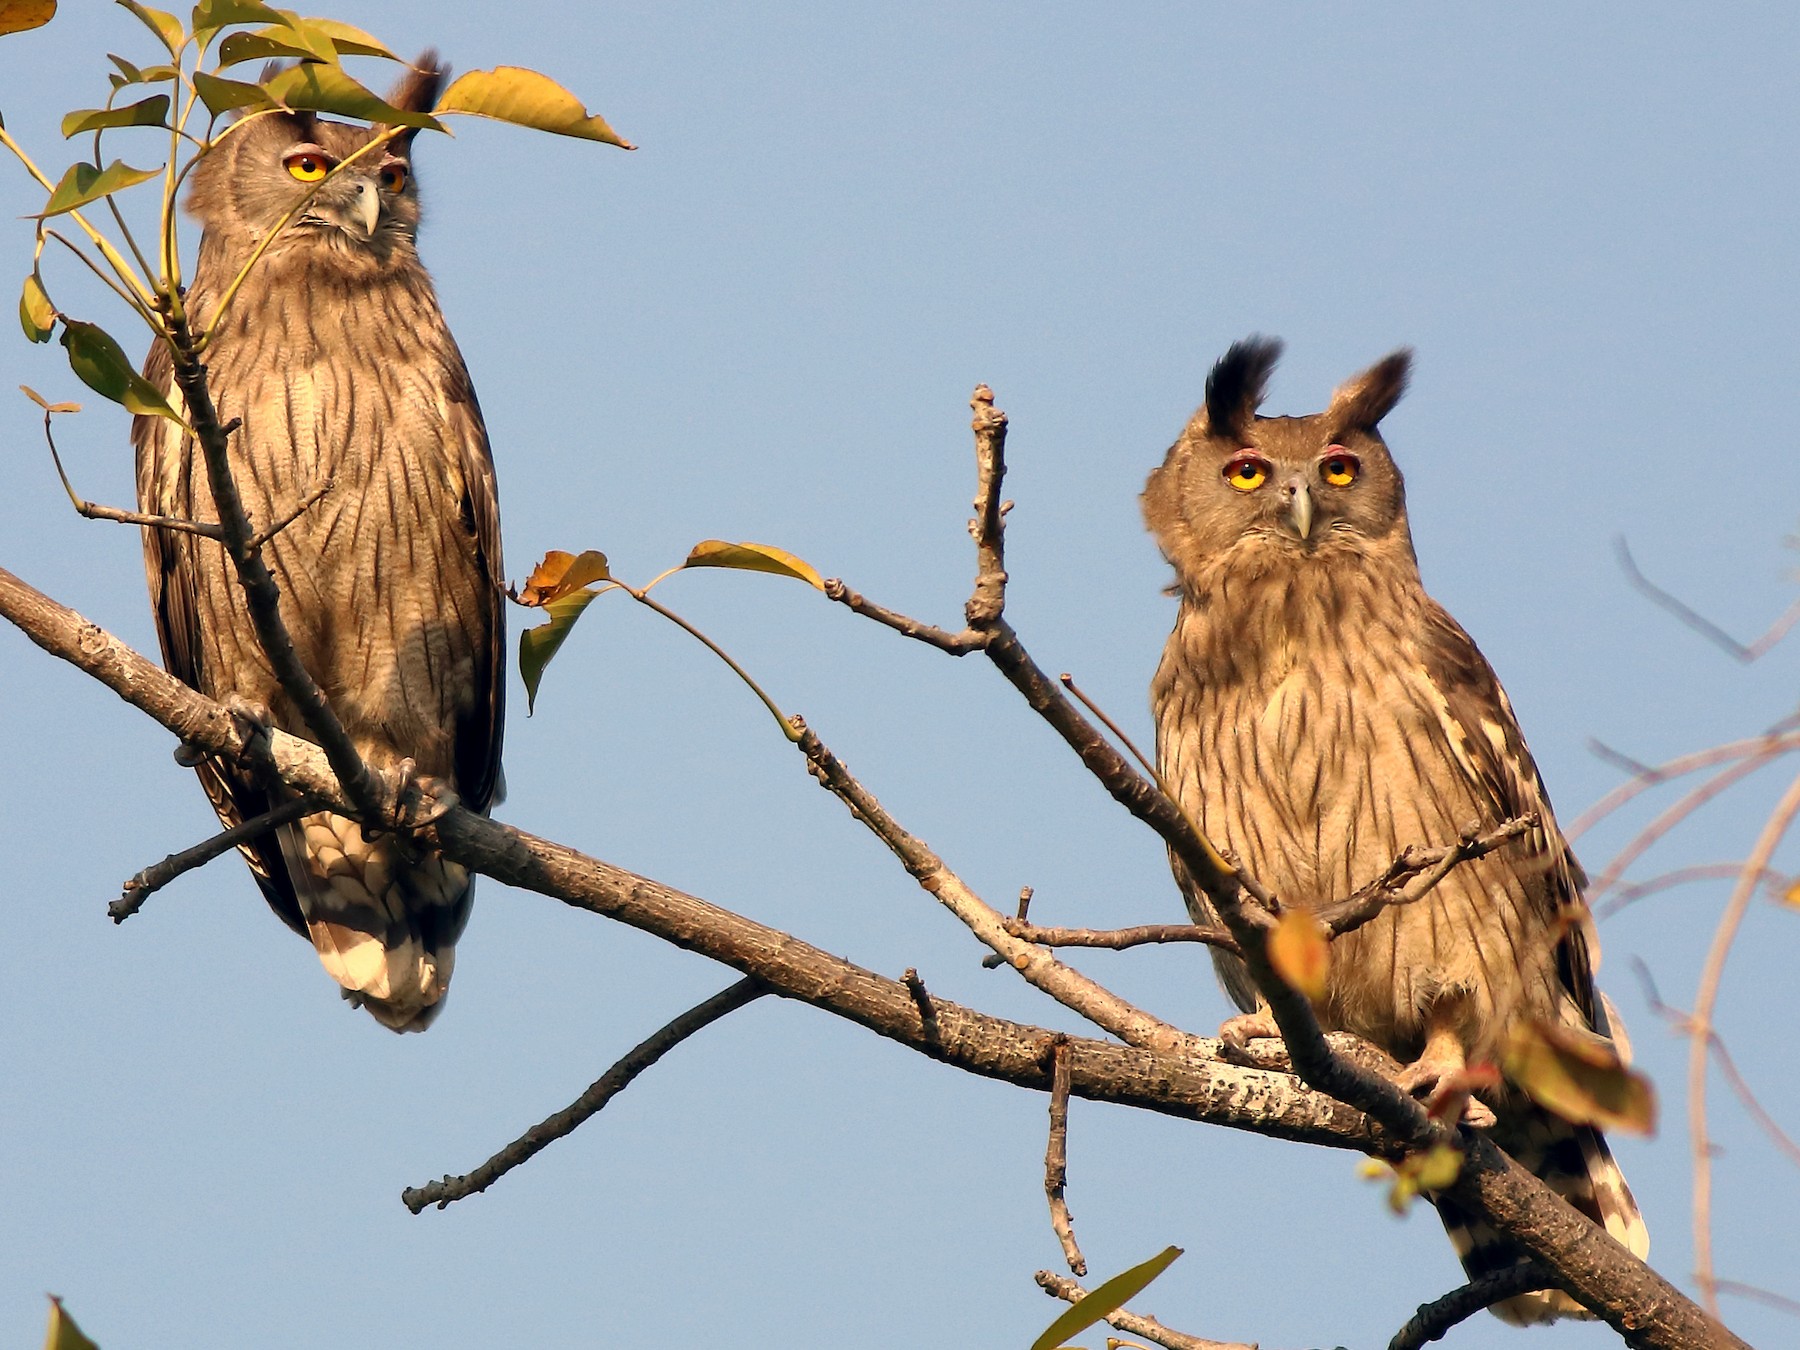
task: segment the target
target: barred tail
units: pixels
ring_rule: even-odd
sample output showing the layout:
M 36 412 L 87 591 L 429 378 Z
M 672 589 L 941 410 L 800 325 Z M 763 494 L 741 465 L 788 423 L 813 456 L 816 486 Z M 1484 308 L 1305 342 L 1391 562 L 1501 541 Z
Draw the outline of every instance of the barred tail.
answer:
M 1510 1105 L 1490 1132 L 1495 1142 L 1547 1185 L 1642 1260 L 1650 1247 L 1647 1229 L 1630 1190 L 1602 1135 L 1592 1127 L 1573 1125 L 1529 1103 Z M 1470 1280 L 1522 1262 L 1525 1257 L 1487 1225 L 1447 1200 L 1438 1200 L 1437 1208 Z M 1562 1317 L 1587 1318 L 1594 1316 L 1560 1290 L 1518 1296 L 1495 1305 L 1491 1311 L 1504 1321 L 1517 1325 L 1545 1323 Z
M 454 965 L 454 944 L 465 926 L 472 902 L 473 878 L 459 865 L 430 852 L 415 855 L 392 835 L 365 839 L 359 824 L 328 812 L 306 816 L 282 832 L 283 853 L 308 934 L 327 972 L 343 987 L 345 997 L 394 1031 L 423 1031 L 441 1008 Z

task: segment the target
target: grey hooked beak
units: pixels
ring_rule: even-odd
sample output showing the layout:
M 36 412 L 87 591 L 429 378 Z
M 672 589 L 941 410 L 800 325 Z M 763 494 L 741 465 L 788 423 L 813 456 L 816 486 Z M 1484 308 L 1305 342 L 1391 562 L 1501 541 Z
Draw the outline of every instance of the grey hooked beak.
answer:
M 376 183 L 372 180 L 357 180 L 354 185 L 354 194 L 347 203 L 345 213 L 346 217 L 360 226 L 365 237 L 372 237 L 378 222 L 380 210 L 380 198 Z
M 1303 542 L 1309 538 L 1314 518 L 1314 504 L 1310 489 L 1304 481 L 1296 477 L 1288 482 L 1281 490 L 1285 512 L 1297 535 Z

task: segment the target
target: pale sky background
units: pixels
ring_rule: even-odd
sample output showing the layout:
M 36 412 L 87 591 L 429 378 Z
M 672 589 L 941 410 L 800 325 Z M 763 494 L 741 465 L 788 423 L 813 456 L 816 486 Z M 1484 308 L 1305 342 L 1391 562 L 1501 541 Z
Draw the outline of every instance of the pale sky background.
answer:
M 622 575 L 645 580 L 708 535 L 776 542 L 895 608 L 954 624 L 970 584 L 968 391 L 985 379 L 1012 420 L 1011 617 L 1028 644 L 1149 741 L 1145 691 L 1174 610 L 1135 498 L 1231 340 L 1260 331 L 1289 341 L 1267 412 L 1313 412 L 1337 382 L 1402 343 L 1417 347 L 1415 389 L 1388 421 L 1427 583 L 1478 639 L 1506 683 L 1565 822 L 1619 781 L 1588 737 L 1647 761 L 1761 729 L 1793 707 L 1794 647 L 1745 670 L 1633 594 L 1611 555 L 1625 533 L 1647 569 L 1748 640 L 1793 598 L 1793 526 L 1799 12 L 1792 6 L 1052 5 L 407 4 L 353 0 L 334 12 L 408 52 L 435 43 L 459 69 L 521 63 L 557 76 L 642 147 L 635 154 L 469 121 L 418 150 L 426 256 L 476 381 L 499 460 L 509 572 L 520 579 L 545 548 L 604 548 Z M 1042 1195 L 1044 1098 L 959 1074 L 806 1007 L 762 1001 L 677 1050 L 592 1123 L 480 1197 L 414 1218 L 400 1189 L 471 1165 L 582 1089 L 636 1040 L 736 976 L 625 928 L 484 881 L 446 1014 L 426 1036 L 395 1037 L 352 1010 L 231 858 L 178 882 L 120 929 L 103 912 L 124 877 L 214 828 L 203 796 L 162 730 L 7 629 L 0 631 L 0 859 L 0 1344 L 36 1345 L 52 1290 L 107 1350 L 322 1346 L 1025 1346 L 1058 1310 L 1029 1277 L 1058 1258 Z M 1000 970 L 812 780 L 745 690 L 683 634 L 613 599 L 591 609 L 528 719 L 514 687 L 503 818 L 745 913 L 891 976 L 915 965 L 937 994 L 1051 1026 L 1071 1019 Z M 676 578 L 658 593 L 727 645 L 994 904 L 1033 884 L 1040 919 L 1108 925 L 1179 917 L 1163 855 L 979 657 L 959 663 L 875 628 L 791 581 L 716 573 Z M 1430 1211 L 1392 1218 L 1355 1158 L 1078 1101 L 1071 1112 L 1069 1200 L 1096 1276 L 1178 1243 L 1188 1253 L 1138 1304 L 1175 1327 L 1270 1347 L 1375 1346 L 1461 1274 Z M 1660 1135 L 1615 1146 L 1650 1223 L 1655 1265 L 1684 1285 L 1691 1266 L 1683 1043 L 1650 1012 L 1633 960 L 1685 1005 L 1727 887 L 1710 883 L 1656 896 L 1604 924 L 1604 975 L 1664 1100 Z M 59 491 L 28 403 L 0 392 L 0 561 L 146 651 L 154 651 L 134 530 L 77 520 Z M 60 172 L 59 113 L 103 98 L 106 51 L 151 61 L 150 38 L 120 9 L 74 0 L 48 29 L 0 41 L 0 108 L 11 131 Z M 1717 1086 L 1719 1274 L 1800 1297 L 1800 1178 Z M 1800 1124 L 1792 973 L 1800 916 L 1758 901 L 1730 966 L 1721 1025 L 1744 1073 L 1788 1127 Z M 126 420 L 17 335 L 0 340 L 4 380 L 89 405 L 62 433 L 81 490 L 116 504 L 132 495 Z M 1209 1032 L 1228 1008 L 1194 949 L 1078 959 L 1163 1016 Z M 1776 769 L 1673 837 L 1639 871 L 1740 857 L 1784 781 Z M 40 197 L 17 169 L 0 170 L 0 265 L 9 313 Z M 1604 1327 L 1515 1334 L 1483 1318 L 1449 1345 L 1614 1345 Z M 1734 1298 L 1727 1313 L 1760 1346 L 1800 1342 L 1793 1316 Z M 136 352 L 145 340 L 57 261 L 51 277 Z M 1650 816 L 1645 806 L 1579 843 L 1593 871 Z

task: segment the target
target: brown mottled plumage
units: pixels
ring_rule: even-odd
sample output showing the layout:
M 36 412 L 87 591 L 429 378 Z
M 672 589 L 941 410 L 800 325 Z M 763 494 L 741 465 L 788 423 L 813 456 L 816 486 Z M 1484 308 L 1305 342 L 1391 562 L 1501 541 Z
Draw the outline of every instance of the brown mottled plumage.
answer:
M 1327 411 L 1303 418 L 1256 415 L 1280 345 L 1257 338 L 1235 345 L 1212 371 L 1204 404 L 1147 483 L 1145 517 L 1178 578 L 1179 613 L 1152 688 L 1160 773 L 1199 827 L 1283 900 L 1316 907 L 1372 881 L 1405 846 L 1451 843 L 1464 830 L 1535 812 L 1542 826 L 1507 847 L 1452 871 L 1424 901 L 1385 913 L 1334 943 L 1327 989 L 1316 1007 L 1322 1026 L 1362 1036 L 1411 1066 L 1406 1082 L 1422 1089 L 1467 1062 L 1495 1061 L 1509 1027 L 1531 1018 L 1552 1019 L 1602 1039 L 1614 1034 L 1593 983 L 1594 938 L 1581 893 L 1586 879 L 1562 836 L 1505 694 L 1472 640 L 1423 589 L 1408 529 L 1402 478 L 1376 428 L 1405 390 L 1411 353 L 1398 351 L 1338 389 Z M 1487 1096 L 1496 1141 L 1641 1256 L 1648 1238 L 1632 1197 L 1598 1132 L 1550 1117 L 1509 1084 Z M 1445 1203 L 1440 1210 L 1471 1276 L 1514 1263 L 1519 1256 Z M 1495 1310 L 1514 1322 L 1580 1313 L 1563 1294 L 1515 1298 Z M 1223 984 L 1247 1014 L 1259 1006 L 1253 983 L 1236 957 L 1214 954 Z M 1195 921 L 1215 920 L 1202 892 L 1177 862 L 1175 872 Z
M 384 769 L 410 758 L 418 772 L 453 788 L 467 806 L 485 811 L 499 794 L 504 677 L 502 583 L 497 497 L 487 436 L 466 370 L 415 248 L 419 211 L 409 131 L 327 179 L 249 272 L 205 356 L 220 419 L 242 419 L 229 441 L 235 478 L 254 526 L 267 527 L 329 477 L 332 491 L 271 541 L 265 552 L 298 653 L 366 759 Z M 474 885 L 463 868 L 323 812 L 241 848 L 271 907 L 311 942 L 347 996 L 394 1030 L 423 1030 L 441 1006 Z M 224 291 L 289 209 L 329 170 L 380 132 L 302 114 L 259 114 L 235 129 L 194 169 L 187 209 L 204 227 L 188 302 L 197 332 L 210 323 Z M 304 736 L 306 727 L 271 675 L 223 549 L 187 533 L 145 530 L 146 566 L 159 636 L 169 671 L 205 694 L 266 708 L 275 726 Z M 201 451 L 167 421 L 140 416 L 134 426 L 140 503 L 147 512 L 216 520 Z M 208 760 L 198 772 L 220 818 L 229 825 L 269 809 L 271 796 L 234 765 Z M 428 52 L 389 97 L 408 112 L 430 109 L 444 75 Z M 171 362 L 159 343 L 145 366 L 151 383 L 171 391 Z

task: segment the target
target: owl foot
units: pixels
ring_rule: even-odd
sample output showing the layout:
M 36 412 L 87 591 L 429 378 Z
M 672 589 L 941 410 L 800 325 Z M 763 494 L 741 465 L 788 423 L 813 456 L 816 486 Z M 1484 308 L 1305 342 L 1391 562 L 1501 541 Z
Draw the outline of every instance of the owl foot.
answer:
M 404 758 L 399 763 L 399 782 L 397 796 L 400 806 L 400 822 L 406 829 L 416 831 L 430 826 L 460 803 L 460 797 L 447 781 L 432 775 L 421 774 L 412 758 Z
M 229 694 L 220 702 L 231 717 L 248 754 L 250 746 L 260 738 L 266 741 L 273 724 L 272 714 L 266 706 L 248 699 L 234 692 Z
M 1220 1027 L 1221 1055 L 1229 1062 L 1254 1065 L 1258 1061 L 1248 1050 L 1248 1042 L 1255 1039 L 1280 1038 L 1280 1032 L 1269 1010 L 1263 1007 L 1252 1013 L 1243 1013 L 1227 1019 Z
M 1452 1054 L 1434 1055 L 1429 1045 L 1426 1053 L 1417 1061 L 1403 1069 L 1396 1077 L 1396 1084 L 1410 1095 L 1422 1098 L 1429 1114 L 1438 1119 L 1459 1120 L 1475 1128 L 1488 1128 L 1496 1123 L 1495 1112 L 1474 1094 L 1477 1089 L 1497 1084 L 1497 1076 L 1489 1069 L 1467 1067 L 1459 1045 Z

